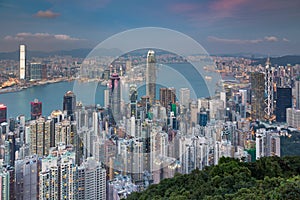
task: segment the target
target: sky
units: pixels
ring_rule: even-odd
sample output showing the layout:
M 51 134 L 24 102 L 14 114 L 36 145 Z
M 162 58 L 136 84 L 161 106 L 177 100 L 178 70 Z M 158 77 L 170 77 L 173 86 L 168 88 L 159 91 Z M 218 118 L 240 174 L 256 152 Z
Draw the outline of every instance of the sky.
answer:
M 129 29 L 145 27 L 158 27 L 167 28 L 181 32 L 193 38 L 206 49 L 209 54 L 224 54 L 247 53 L 271 55 L 300 55 L 300 0 L 294 0 L 178 0 L 154 0 L 148 1 L 138 0 L 19 0 L 0 0 L 0 52 L 17 51 L 19 44 L 26 44 L 28 49 L 34 51 L 43 51 L 66 50 L 82 48 L 92 48 L 110 36 Z

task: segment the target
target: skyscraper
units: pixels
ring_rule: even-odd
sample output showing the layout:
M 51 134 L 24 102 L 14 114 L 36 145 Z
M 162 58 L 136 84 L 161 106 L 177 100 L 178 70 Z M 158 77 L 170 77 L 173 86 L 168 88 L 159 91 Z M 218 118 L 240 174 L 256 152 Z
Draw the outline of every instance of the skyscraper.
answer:
M 94 200 L 106 199 L 106 169 L 102 168 L 100 163 L 93 158 L 89 157 L 79 168 L 78 166 L 78 199 L 96 199 Z
M 156 64 L 155 53 L 153 50 L 149 50 L 147 56 L 146 74 L 146 96 L 149 96 L 150 100 L 150 105 L 152 105 L 156 99 Z
M 40 165 L 39 162 L 38 158 L 36 155 L 31 157 L 26 157 L 25 159 L 21 160 L 17 160 L 15 163 L 15 172 L 16 186 L 15 190 L 16 194 L 15 193 L 16 197 L 17 200 L 30 199 L 37 199 L 38 197 L 38 174 Z
M 186 107 L 187 109 L 189 106 L 190 94 L 190 90 L 187 88 L 180 88 L 179 94 L 180 102 L 180 103 Z
M 29 72 L 30 76 L 30 80 L 40 80 L 44 78 L 43 75 L 43 70 L 44 72 L 43 68 L 44 68 L 42 64 L 40 63 L 31 63 L 30 66 L 30 71 L 29 69 L 30 73 Z
M 276 97 L 277 95 L 276 102 L 276 108 L 275 112 L 276 116 L 276 121 L 279 122 L 286 122 L 286 112 L 287 108 L 291 108 L 292 106 L 292 92 L 291 88 L 277 88 Z
M 265 106 L 264 97 L 265 90 L 264 83 L 265 83 L 264 78 L 264 74 L 262 73 L 256 72 L 252 72 L 250 78 L 252 95 L 251 96 L 251 118 L 254 120 L 263 120 L 264 118 L 264 110 Z
M 175 88 L 160 88 L 160 101 L 161 105 L 167 108 L 170 103 L 174 104 L 176 101 L 176 92 Z
M 115 122 L 119 120 L 117 119 L 120 119 L 121 105 L 121 93 L 120 78 L 118 74 L 117 73 L 113 73 L 110 78 L 110 83 L 109 85 L 110 93 L 109 97 L 111 110 L 112 110 L 112 114 Z
M 30 138 L 30 146 L 31 152 L 32 154 L 36 154 L 39 156 L 48 155 L 50 146 L 50 140 L 51 124 L 51 120 L 47 120 L 44 118 L 38 118 L 40 119 L 30 121 L 29 128 L 30 126 L 29 133 L 30 132 L 28 137 Z
M 130 103 L 130 116 L 135 116 L 136 119 L 137 115 L 137 95 L 138 97 L 137 90 L 137 86 L 135 84 L 131 84 L 133 85 L 130 85 L 130 97 L 129 95 Z
M 295 102 L 296 100 L 295 105 L 296 103 L 295 107 L 296 109 L 300 109 L 300 80 L 296 80 L 295 83 L 295 88 L 293 90 L 293 94 L 295 98 Z
M 69 91 L 64 95 L 63 102 L 63 110 L 66 111 L 67 111 L 67 116 L 72 118 L 70 119 L 73 120 L 74 120 L 76 105 L 76 98 L 75 94 L 71 91 Z
M 20 79 L 23 80 L 25 79 L 26 61 L 25 49 L 25 45 L 20 45 Z
M 7 120 L 7 108 L 4 104 L 0 104 L 0 123 L 8 121 Z
M 266 63 L 265 70 L 265 91 L 266 95 L 265 102 L 265 119 L 269 121 L 270 122 L 274 120 L 274 91 L 273 87 L 274 75 L 274 69 L 275 68 L 271 67 L 270 59 L 268 58 Z
M 31 120 L 34 120 L 38 118 L 42 115 L 42 102 L 39 102 L 38 99 L 34 99 L 33 103 L 32 101 L 31 104 Z

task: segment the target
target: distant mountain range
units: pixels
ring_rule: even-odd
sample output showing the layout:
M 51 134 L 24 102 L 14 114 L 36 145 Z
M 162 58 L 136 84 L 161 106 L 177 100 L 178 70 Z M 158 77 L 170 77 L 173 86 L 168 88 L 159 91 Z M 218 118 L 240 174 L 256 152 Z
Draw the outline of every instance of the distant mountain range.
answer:
M 56 56 L 71 56 L 75 57 L 84 58 L 93 50 L 91 49 L 75 49 L 73 50 L 64 50 L 48 52 L 36 51 L 27 51 L 26 54 L 27 59 L 30 59 L 34 57 L 40 57 L 42 58 Z M 270 58 L 272 65 L 283 65 L 292 64 L 290 65 L 300 64 L 300 55 L 287 55 L 285 56 L 275 56 Z M 240 53 L 235 54 L 219 54 L 215 56 L 234 57 L 240 57 L 249 58 L 255 60 L 255 64 L 265 64 L 267 56 L 262 54 Z M 92 54 L 99 54 L 107 56 L 119 54 L 122 52 L 118 49 L 96 49 Z M 6 59 L 13 60 L 19 60 L 19 51 L 15 51 L 13 52 L 0 52 L 0 60 Z M 132 55 L 144 55 L 146 56 L 148 49 L 142 49 L 132 53 Z M 165 53 L 160 50 L 156 50 L 157 55 Z

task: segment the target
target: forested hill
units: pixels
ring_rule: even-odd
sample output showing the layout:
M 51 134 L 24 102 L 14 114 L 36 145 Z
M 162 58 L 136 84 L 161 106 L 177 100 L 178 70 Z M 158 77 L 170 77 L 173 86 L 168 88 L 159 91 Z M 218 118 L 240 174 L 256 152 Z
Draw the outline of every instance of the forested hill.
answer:
M 265 157 L 253 163 L 243 163 L 231 158 L 221 158 L 219 165 L 208 167 L 201 171 L 195 170 L 190 174 L 180 175 L 182 174 L 176 174 L 172 179 L 165 179 L 156 185 L 152 185 L 146 190 L 140 193 L 133 193 L 127 198 L 128 200 L 139 199 L 153 199 L 157 200 L 164 199 L 176 200 L 191 199 L 210 199 L 247 200 L 278 199 L 287 200 L 300 199 L 300 156 L 295 156 L 293 157 L 285 157 L 281 158 L 277 157 Z

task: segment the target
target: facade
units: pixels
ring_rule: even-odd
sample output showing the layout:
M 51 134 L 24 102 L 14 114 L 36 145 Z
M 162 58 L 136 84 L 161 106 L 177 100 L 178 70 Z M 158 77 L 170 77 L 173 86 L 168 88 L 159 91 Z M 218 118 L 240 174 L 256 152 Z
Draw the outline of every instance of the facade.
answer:
M 67 111 L 67 116 L 71 118 L 71 120 L 74 120 L 76 105 L 76 98 L 75 94 L 71 91 L 69 91 L 64 95 L 63 102 L 63 111 Z
M 100 163 L 93 158 L 89 157 L 79 168 L 78 166 L 78 199 L 92 199 L 99 200 L 106 199 L 106 169 L 102 168 Z
M 264 84 L 265 86 L 264 74 L 262 73 L 256 72 L 252 72 L 250 78 L 252 95 L 251 96 L 251 118 L 254 120 L 264 120 L 264 114 L 265 104 L 264 100 L 265 88 Z
M 17 160 L 15 163 L 15 181 L 16 179 L 15 186 L 15 196 L 17 200 L 33 199 L 37 199 L 38 197 L 38 174 L 40 166 L 39 160 L 38 159 L 36 155 L 31 157 L 25 157 L 27 158 L 21 160 Z
M 25 49 L 25 45 L 20 45 L 20 79 L 23 80 L 25 79 L 26 67 L 26 58 Z
M 50 146 L 51 120 L 47 120 L 44 118 L 38 118 L 40 119 L 30 121 L 29 125 L 28 133 L 27 134 L 30 139 L 30 141 L 28 141 L 30 145 L 30 150 L 31 154 L 36 154 L 40 156 L 48 155 Z
M 112 112 L 112 116 L 115 122 L 119 120 L 121 118 L 120 114 L 121 110 L 121 91 L 120 78 L 118 74 L 117 73 L 113 73 L 110 78 L 110 82 L 109 86 L 110 92 L 109 98 L 110 102 L 110 107 Z
M 150 99 L 149 100 L 151 106 L 154 102 L 155 104 L 156 96 L 156 64 L 155 53 L 153 50 L 149 50 L 147 54 L 146 72 L 146 96 L 149 96 Z
M 292 108 L 287 108 L 286 113 L 286 121 L 288 125 L 289 126 L 299 129 L 300 129 L 300 110 Z
M 43 74 L 44 76 L 43 72 L 44 74 L 44 66 L 40 63 L 31 63 L 30 66 L 30 71 L 29 69 L 30 79 L 32 81 L 41 80 L 44 78 Z
M 7 106 L 3 105 L 5 104 L 0 104 L 0 123 L 5 122 L 7 122 Z
M 292 107 L 292 89 L 290 88 L 277 88 L 276 93 L 276 108 L 275 112 L 276 116 L 276 121 L 279 122 L 286 122 L 286 109 Z
M 167 109 L 170 104 L 174 104 L 176 101 L 176 89 L 174 88 L 160 88 L 160 99 L 159 99 L 162 106 L 166 107 Z
M 190 95 L 190 90 L 187 88 L 180 88 L 179 92 L 179 96 L 180 100 L 179 98 L 180 103 L 186 107 L 187 108 L 189 107 Z
M 296 80 L 295 83 L 295 87 L 293 89 L 293 94 L 295 98 L 295 107 L 296 109 L 300 109 L 300 80 Z
M 0 165 L 0 199 L 3 200 L 9 200 L 10 198 L 10 173 L 4 168 Z
M 57 146 L 57 150 L 52 151 L 49 155 L 41 160 L 41 171 L 39 175 L 39 199 L 42 200 L 68 199 L 73 200 L 77 199 L 78 191 L 77 180 L 78 178 L 77 173 L 77 167 L 75 164 L 75 153 L 68 150 L 68 147 L 64 145 Z
M 42 102 L 39 102 L 38 99 L 36 99 L 32 102 L 31 103 L 31 120 L 34 120 L 42 116 Z

